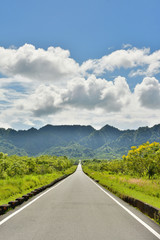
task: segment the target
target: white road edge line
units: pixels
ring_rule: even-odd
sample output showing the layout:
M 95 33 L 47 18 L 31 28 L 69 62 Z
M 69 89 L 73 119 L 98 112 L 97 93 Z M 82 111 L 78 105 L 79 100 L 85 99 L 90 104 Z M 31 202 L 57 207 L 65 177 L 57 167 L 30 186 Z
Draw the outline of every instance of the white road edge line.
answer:
M 27 204 L 18 210 L 2 220 L 1 222 L 0 220 L 0 226 L 6 222 L 14 216 L 29 206 L 43 196 L 53 189 L 60 185 L 61 184 L 65 181 L 66 181 L 68 177 L 66 178 L 54 186 L 50 188 L 46 191 L 37 197 Z
M 160 239 L 160 234 L 158 233 L 152 228 L 138 217 L 128 209 L 124 206 L 112 196 L 107 192 L 100 186 L 89 177 L 85 174 L 90 180 L 91 181 L 99 188 L 114 201 L 127 212 L 140 223 L 146 228 L 154 235 L 159 239 Z

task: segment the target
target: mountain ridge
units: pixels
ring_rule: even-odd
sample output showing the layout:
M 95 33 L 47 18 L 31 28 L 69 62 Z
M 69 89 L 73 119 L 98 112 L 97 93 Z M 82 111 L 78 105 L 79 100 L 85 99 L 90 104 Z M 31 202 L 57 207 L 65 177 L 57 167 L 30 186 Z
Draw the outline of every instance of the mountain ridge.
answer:
M 111 126 L 107 124 L 101 128 L 102 129 L 97 130 L 90 125 L 52 125 L 48 124 L 38 129 L 34 128 L 33 127 L 27 130 L 15 130 L 10 128 L 8 129 L 0 128 L 0 151 L 7 153 L 10 155 L 13 154 L 35 156 L 42 154 L 63 155 L 72 158 L 114 158 L 121 157 L 122 155 L 127 153 L 131 146 L 137 146 L 147 141 L 151 142 L 156 141 L 160 142 L 160 124 L 155 125 L 152 127 L 140 127 L 135 130 L 119 130 L 118 128 Z

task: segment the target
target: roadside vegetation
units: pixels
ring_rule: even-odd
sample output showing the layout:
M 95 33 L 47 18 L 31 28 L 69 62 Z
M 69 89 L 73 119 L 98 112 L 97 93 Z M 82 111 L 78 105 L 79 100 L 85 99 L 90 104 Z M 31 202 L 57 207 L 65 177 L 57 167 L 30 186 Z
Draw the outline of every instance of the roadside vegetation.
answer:
M 25 156 L 21 157 L 16 155 L 8 156 L 6 154 L 0 153 L 0 205 L 16 199 L 16 198 L 21 196 L 36 188 L 43 186 L 66 174 L 67 175 L 75 171 L 76 167 L 75 162 L 76 161 L 70 160 L 66 157 L 61 157 L 51 156 L 45 155 L 37 157 L 29 157 Z
M 160 144 L 156 142 L 150 143 L 148 142 L 143 144 L 138 147 L 133 146 L 126 156 L 125 154 L 122 159 L 107 161 L 94 159 L 92 160 L 87 160 L 83 161 L 83 170 L 91 177 L 99 181 L 99 183 L 115 193 L 119 196 L 123 194 L 138 199 L 151 205 L 160 208 Z

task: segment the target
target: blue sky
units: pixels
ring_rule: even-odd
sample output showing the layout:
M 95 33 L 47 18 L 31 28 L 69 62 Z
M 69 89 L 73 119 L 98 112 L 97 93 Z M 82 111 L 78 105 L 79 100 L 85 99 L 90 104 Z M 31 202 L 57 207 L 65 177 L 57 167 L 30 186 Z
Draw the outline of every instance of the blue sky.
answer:
M 7 1 L 1 1 L 0 20 L 1 38 L 0 40 L 1 46 L 8 47 L 14 45 L 17 47 L 26 43 L 30 43 L 37 47 L 48 48 L 48 46 L 60 46 L 64 49 L 69 49 L 73 58 L 78 62 L 82 62 L 90 58 L 99 58 L 105 54 L 111 52 L 112 50 L 121 48 L 123 44 L 130 44 L 139 48 L 150 47 L 152 51 L 159 49 L 160 35 L 160 16 L 159 12 L 160 4 L 160 0 L 140 0 L 142 1 L 135 0 L 131 1 L 125 0 L 80 0 L 82 1 L 70 0 L 65 1 L 63 0 L 45 0 L 47 1 L 37 0 L 20 1 L 5 0 Z
M 129 1 L 125 0 L 85 0 L 78 1 L 69 0 L 65 1 L 41 0 L 28 1 L 18 0 L 1 1 L 0 14 L 0 108 L 0 127 L 22 129 L 33 127 L 38 128 L 48 123 L 53 124 L 79 124 L 92 125 L 97 128 L 109 124 L 122 129 L 135 128 L 146 125 L 151 126 L 160 123 L 160 26 L 160 0 Z

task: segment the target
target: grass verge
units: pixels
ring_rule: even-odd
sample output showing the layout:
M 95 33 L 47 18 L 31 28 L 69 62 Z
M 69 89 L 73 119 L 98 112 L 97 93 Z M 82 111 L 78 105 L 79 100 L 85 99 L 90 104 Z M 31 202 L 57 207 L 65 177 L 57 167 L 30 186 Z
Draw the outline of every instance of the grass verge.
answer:
M 26 175 L 23 177 L 16 177 L 8 178 L 4 180 L 0 180 L 0 205 L 5 204 L 6 204 L 10 201 L 12 201 L 21 196 L 35 189 L 45 185 L 66 174 L 67 175 L 71 174 L 72 173 L 76 170 L 77 166 L 72 166 L 72 167 L 64 171 L 58 172 L 60 171 L 55 172 L 51 174 L 37 175 Z
M 129 176 L 122 176 L 109 174 L 108 172 L 98 172 L 88 168 L 87 166 L 83 166 L 83 171 L 89 175 L 92 178 L 99 181 L 100 184 L 107 188 L 112 190 L 117 196 L 125 195 L 140 200 L 153 206 L 157 208 L 160 208 L 160 179 L 152 180 L 137 178 L 133 178 Z

